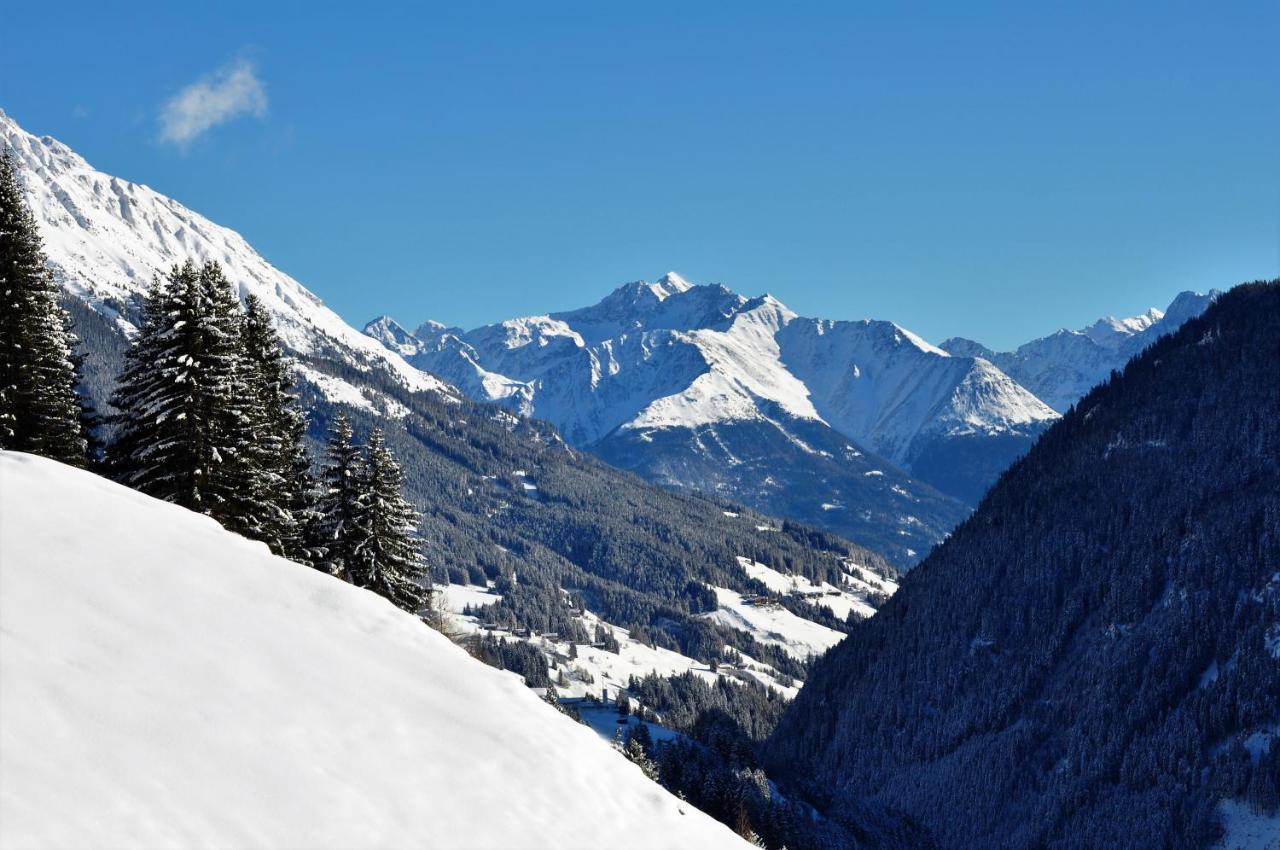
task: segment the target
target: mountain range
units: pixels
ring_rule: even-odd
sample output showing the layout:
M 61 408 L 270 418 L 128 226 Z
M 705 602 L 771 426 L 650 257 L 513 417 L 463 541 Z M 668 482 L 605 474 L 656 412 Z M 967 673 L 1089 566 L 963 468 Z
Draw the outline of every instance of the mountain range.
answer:
M 253 292 L 271 312 L 307 398 L 361 410 L 373 419 L 399 421 L 413 396 L 449 403 L 469 397 L 552 423 L 569 443 L 658 484 L 708 493 L 832 531 L 873 549 L 899 568 L 910 567 L 962 520 L 992 480 L 1083 392 L 1155 338 L 1201 311 L 1214 295 L 1181 294 L 1167 310 L 1125 320 L 1103 320 L 1082 331 L 1063 331 L 1003 354 L 959 338 L 934 346 L 895 323 L 801 318 L 769 294 L 749 299 L 721 285 L 694 286 L 676 274 L 621 286 L 596 305 L 573 311 L 515 319 L 467 331 L 427 321 L 411 332 L 384 316 L 358 333 L 295 280 L 266 261 L 240 236 L 145 186 L 99 172 L 61 141 L 31 135 L 0 111 L 0 140 L 17 158 L 54 273 L 66 290 L 78 330 L 98 353 L 85 364 L 89 385 L 100 404 L 107 395 L 143 295 L 156 274 L 187 258 L 218 260 L 242 296 Z
M 425 370 L 442 376 L 467 395 L 554 423 L 570 443 L 663 485 L 718 493 L 761 510 L 817 525 L 874 548 L 900 567 L 908 567 L 948 533 L 980 499 L 993 479 L 1026 449 L 1075 399 L 1156 338 L 1203 310 L 1214 295 L 1181 294 L 1166 313 L 1155 310 L 1132 320 L 1102 320 L 1082 332 L 1063 331 L 1001 355 L 961 338 L 937 346 L 889 321 L 839 321 L 800 317 L 769 294 L 748 299 L 722 285 L 693 285 L 672 271 L 652 283 L 640 281 L 621 286 L 595 305 L 575 310 L 513 319 L 467 331 L 427 320 L 412 332 L 385 315 L 367 324 L 365 332 Z
M 151 281 L 174 262 L 218 260 L 241 295 L 257 294 L 281 331 L 317 447 L 336 412 L 351 416 L 360 442 L 378 427 L 403 464 L 433 576 L 457 620 L 455 637 L 532 681 L 555 682 L 578 699 L 630 689 L 673 701 L 704 693 L 714 712 L 688 718 L 689 760 L 725 759 L 698 792 L 752 790 L 786 822 L 832 838 L 805 847 L 1202 848 L 1245 819 L 1275 835 L 1280 684 L 1279 455 L 1280 282 L 1175 298 L 1169 309 L 1058 333 L 1002 353 L 959 338 L 935 346 L 892 322 L 801 318 L 770 295 L 748 298 L 720 285 L 695 286 L 676 275 L 621 286 L 597 305 L 464 331 L 428 322 L 411 333 L 384 316 L 360 334 L 236 235 L 148 188 L 101 173 L 56 139 L 34 137 L 0 112 L 0 147 L 12 155 L 84 348 L 88 389 L 102 408 Z M 522 819 L 554 842 L 561 800 L 574 796 L 591 842 L 624 841 L 638 830 L 714 842 L 724 833 L 682 810 L 580 729 L 555 717 L 510 676 L 500 680 L 370 595 L 283 561 L 197 517 L 48 461 L 5 456 L 6 588 L 12 571 L 20 597 L 5 596 L 5 622 L 29 637 L 5 672 L 34 683 L 4 769 L 20 771 L 25 821 L 5 822 L 6 835 L 57 829 L 68 811 L 79 836 L 120 800 L 152 801 L 152 766 L 190 793 L 159 817 L 136 805 L 125 844 L 160 835 L 279 835 L 281 806 L 309 812 L 315 799 L 351 802 L 350 783 L 411 782 L 422 759 L 466 763 L 458 788 L 496 789 L 522 816 L 468 824 L 464 807 L 422 825 L 423 807 L 394 805 L 395 831 L 474 830 L 496 845 L 521 840 L 504 826 Z M 307 774 L 302 794 L 245 799 L 237 765 L 259 763 L 243 742 L 273 739 L 288 719 L 280 765 L 342 764 L 340 774 Z M 179 696 L 177 717 L 215 708 L 232 743 L 179 726 L 140 742 L 130 710 L 140 689 Z M 348 687 L 331 700 L 311 667 L 262 652 L 283 626 L 373 692 Z M 547 790 L 490 779 L 495 734 L 533 735 L 508 751 L 521 776 L 552 770 Z M 397 754 L 342 744 L 373 710 L 406 749 Z M 344 845 L 353 823 L 330 810 L 288 822 Z M 101 765 L 129 765 L 127 784 L 97 782 Z M 76 534 L 50 521 L 49 503 L 71 508 Z M 168 746 L 175 734 L 199 742 L 201 757 Z M 588 767 L 587 780 L 556 764 L 558 753 Z M 606 736 L 629 722 L 605 706 Z M 680 688 L 636 681 L 651 672 Z M 414 711 L 434 734 L 415 737 Z M 209 647 L 231 653 L 209 668 Z M 223 688 L 227 657 L 239 678 Z

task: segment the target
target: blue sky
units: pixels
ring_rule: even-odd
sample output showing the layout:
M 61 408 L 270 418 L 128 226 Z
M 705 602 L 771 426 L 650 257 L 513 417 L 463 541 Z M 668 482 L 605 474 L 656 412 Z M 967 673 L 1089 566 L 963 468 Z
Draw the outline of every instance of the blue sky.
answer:
M 429 317 L 459 326 L 592 303 L 618 284 L 675 269 L 696 282 L 722 281 L 747 295 L 769 291 L 806 316 L 892 319 L 935 341 L 961 334 L 1001 347 L 1109 313 L 1126 315 L 1166 304 L 1178 289 L 1219 287 L 1280 272 L 1280 3 L 935 4 L 460 4 L 422 9 L 363 3 L 346 12 L 303 4 L 132 4 L 122 13 L 99 3 L 9 4 L 0 34 L 0 105 L 33 133 L 56 135 L 101 169 L 152 186 L 241 233 L 270 260 L 302 281 L 354 324 L 385 311 L 411 325 Z

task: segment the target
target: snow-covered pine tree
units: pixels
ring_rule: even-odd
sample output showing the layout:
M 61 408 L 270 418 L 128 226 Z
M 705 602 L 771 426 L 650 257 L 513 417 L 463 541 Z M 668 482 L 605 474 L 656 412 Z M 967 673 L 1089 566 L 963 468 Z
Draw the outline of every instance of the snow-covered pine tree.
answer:
M 332 422 L 328 432 L 325 463 L 321 476 L 322 490 L 319 506 L 325 551 L 317 567 L 338 577 L 350 580 L 352 568 L 358 569 L 363 550 L 368 541 L 366 467 L 359 450 L 353 443 L 351 424 L 344 414 L 338 413 Z
M 254 449 L 264 470 L 263 485 L 271 510 L 265 518 L 264 539 L 274 552 L 303 563 L 311 564 L 314 555 L 304 537 L 316 521 L 315 484 L 310 471 L 310 463 L 303 441 L 306 429 L 305 415 L 296 407 L 293 385 L 279 340 L 268 314 L 257 297 L 251 294 L 245 300 L 243 330 L 248 382 L 255 404 L 250 412 L 254 419 Z
M 279 495 L 280 487 L 258 429 L 263 420 L 260 401 L 254 390 L 256 368 L 245 350 L 245 317 L 235 292 L 216 261 L 210 261 L 199 267 L 200 292 L 208 309 L 209 346 L 205 352 L 206 361 L 219 360 L 214 370 L 223 386 L 209 396 L 215 403 L 208 412 L 214 429 L 217 466 L 212 467 L 210 495 L 214 502 L 210 513 L 230 530 L 278 548 L 280 529 L 293 526 Z
M 298 532 L 291 549 L 284 554 L 293 561 L 322 569 L 327 552 L 323 514 L 321 508 L 323 489 L 313 472 L 311 460 L 304 444 L 308 426 L 305 415 L 299 415 L 291 421 L 288 445 L 295 448 L 287 475 L 288 509 L 296 524 Z
M 78 394 L 79 362 L 73 353 L 76 342 L 69 316 L 59 303 L 59 290 L 46 263 L 36 223 L 23 199 L 11 153 L 7 152 L 0 156 L 0 447 L 34 453 L 77 466 L 87 465 L 89 442 L 87 427 L 92 421 L 87 402 Z
M 267 539 L 273 513 L 267 476 L 254 441 L 255 401 L 248 382 L 249 369 L 243 348 L 243 320 L 238 303 L 218 264 L 212 261 L 198 268 L 190 261 L 172 269 L 166 282 L 156 282 L 145 303 L 140 331 L 126 357 L 126 366 L 111 404 L 120 412 L 113 418 L 118 427 L 110 452 L 110 471 L 119 481 L 145 493 L 212 516 L 229 529 L 255 539 Z
M 369 540 L 351 572 L 352 583 L 374 590 L 404 610 L 416 613 L 430 605 L 432 593 L 417 535 L 419 520 L 418 512 L 403 496 L 403 472 L 386 445 L 382 432 L 376 428 L 371 434 L 367 450 L 366 503 Z

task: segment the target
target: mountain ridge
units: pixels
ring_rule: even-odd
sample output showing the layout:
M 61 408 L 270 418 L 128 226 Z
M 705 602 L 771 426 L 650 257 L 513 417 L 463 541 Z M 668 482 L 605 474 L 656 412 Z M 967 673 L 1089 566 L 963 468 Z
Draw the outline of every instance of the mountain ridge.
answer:
M 254 293 L 272 316 L 284 347 L 302 361 L 337 358 L 361 371 L 377 370 L 386 373 L 409 391 L 456 395 L 450 387 L 348 325 L 300 283 L 262 258 L 241 235 L 216 223 L 144 185 L 99 172 L 69 146 L 49 136 L 36 137 L 0 109 L 0 146 L 16 158 L 28 206 L 37 220 L 53 276 L 68 293 L 111 321 L 125 336 L 132 335 L 140 299 L 157 276 L 188 259 L 219 262 L 239 294 Z M 360 396 L 360 388 L 332 380 L 316 385 L 323 392 L 349 397 Z
M 1077 330 L 1061 329 L 1047 336 L 1032 340 L 1011 351 L 996 352 L 973 340 L 954 336 L 940 344 L 941 348 L 956 354 L 981 357 L 991 362 L 1045 401 L 1055 411 L 1063 413 L 1083 395 L 1155 340 L 1176 330 L 1188 320 L 1201 314 L 1221 293 L 1215 289 L 1205 293 L 1184 291 L 1177 294 L 1164 311 L 1153 307 L 1139 316 L 1120 319 L 1108 316 Z

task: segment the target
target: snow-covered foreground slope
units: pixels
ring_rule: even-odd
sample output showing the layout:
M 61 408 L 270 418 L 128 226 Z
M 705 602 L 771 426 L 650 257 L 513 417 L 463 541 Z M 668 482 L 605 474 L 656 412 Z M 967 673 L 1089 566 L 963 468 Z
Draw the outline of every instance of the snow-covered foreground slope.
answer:
M 5 848 L 44 847 L 629 847 L 743 847 L 729 830 L 663 791 L 588 729 L 551 710 L 511 675 L 486 668 L 430 629 L 371 594 L 268 554 L 265 548 L 224 531 L 208 519 L 127 490 L 95 476 L 32 456 L 0 452 L 0 843 Z

